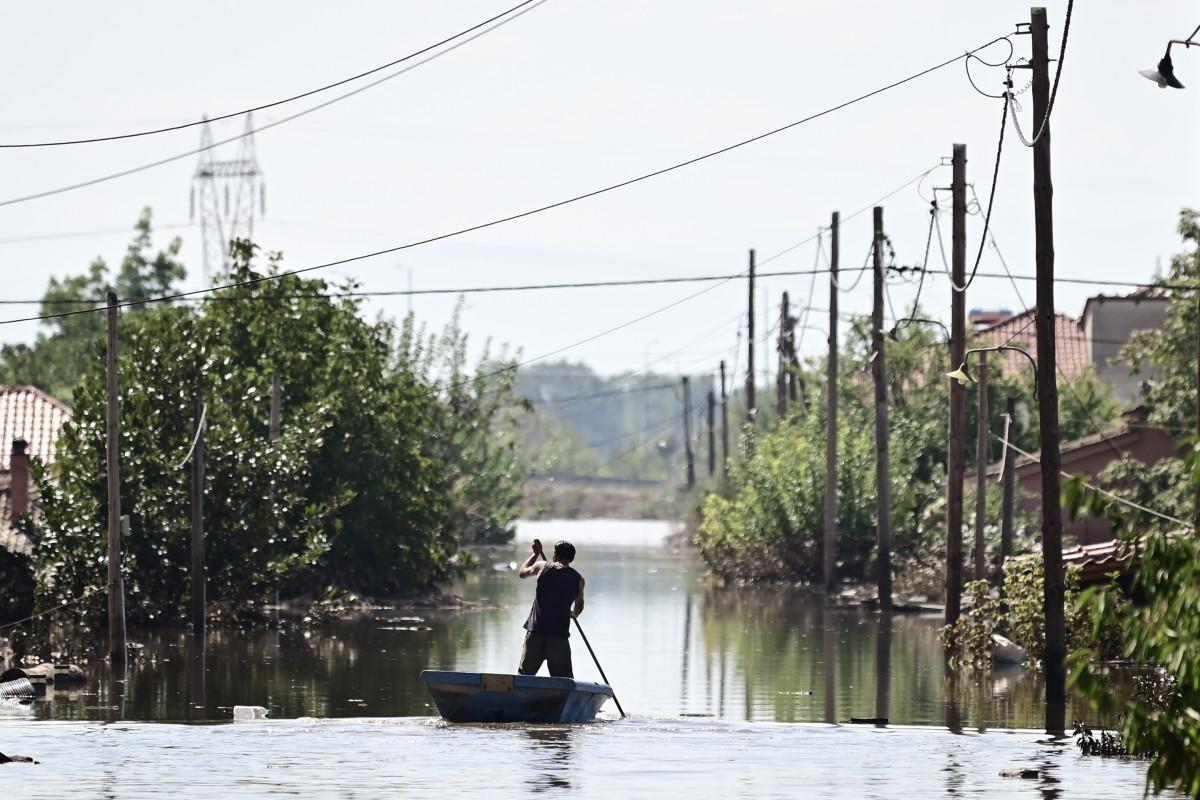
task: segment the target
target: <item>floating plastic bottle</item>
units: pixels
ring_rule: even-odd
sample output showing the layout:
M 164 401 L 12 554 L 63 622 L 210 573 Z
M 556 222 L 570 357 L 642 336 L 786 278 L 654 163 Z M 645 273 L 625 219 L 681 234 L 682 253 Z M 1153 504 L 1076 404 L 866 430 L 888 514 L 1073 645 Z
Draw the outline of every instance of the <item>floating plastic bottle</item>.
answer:
M 235 721 L 239 721 L 261 719 L 265 719 L 269 713 L 267 708 L 261 706 L 235 705 L 233 708 L 233 717 Z

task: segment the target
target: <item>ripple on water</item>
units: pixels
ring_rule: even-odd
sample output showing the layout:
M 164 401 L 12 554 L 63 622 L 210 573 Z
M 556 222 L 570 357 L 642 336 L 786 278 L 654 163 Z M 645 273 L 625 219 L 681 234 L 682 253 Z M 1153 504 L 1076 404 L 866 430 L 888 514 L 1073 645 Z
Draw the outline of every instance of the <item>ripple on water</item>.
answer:
M 584 726 L 494 725 L 452 725 L 430 717 L 370 719 L 303 719 L 208 725 L 5 721 L 4 751 L 35 757 L 39 765 L 10 764 L 0 767 L 5 797 L 233 798 L 240 797 L 512 797 L 517 796 L 623 798 L 727 796 L 765 798 L 809 797 L 922 798 L 933 796 L 1122 799 L 1141 796 L 1146 766 L 1140 762 L 1079 756 L 1073 742 L 1030 730 L 954 734 L 940 728 L 727 722 L 717 719 L 636 718 Z M 1038 779 L 1001 779 L 1000 770 L 1024 766 L 1039 770 Z

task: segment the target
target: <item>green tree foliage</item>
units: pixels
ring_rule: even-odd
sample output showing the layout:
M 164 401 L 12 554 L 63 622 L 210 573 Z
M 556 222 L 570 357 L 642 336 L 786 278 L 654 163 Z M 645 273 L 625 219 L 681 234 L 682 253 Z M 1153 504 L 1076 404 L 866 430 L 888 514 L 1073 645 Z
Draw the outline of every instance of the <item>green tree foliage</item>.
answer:
M 122 508 L 132 519 L 125 560 L 131 614 L 136 621 L 170 624 L 182 618 L 189 598 L 190 469 L 186 462 L 194 431 L 197 399 L 206 403 L 205 527 L 208 535 L 208 597 L 213 600 L 256 601 L 284 591 L 334 585 L 372 593 L 407 591 L 445 580 L 456 572 L 462 525 L 475 537 L 503 537 L 520 480 L 503 446 L 491 451 L 488 429 L 506 403 L 507 384 L 494 385 L 480 373 L 456 389 L 430 387 L 409 360 L 414 352 L 399 348 L 391 324 L 363 322 L 357 301 L 333 298 L 326 282 L 281 274 L 276 257 L 260 272 L 249 243 L 236 243 L 229 287 L 215 292 L 198 308 L 160 306 L 123 318 L 120 324 Z M 41 608 L 76 600 L 104 579 L 106 512 L 104 358 L 94 360 L 76 396 L 76 415 L 63 432 L 54 468 L 39 475 L 44 516 L 36 558 Z M 269 436 L 270 390 L 275 373 L 283 377 L 282 426 L 278 442 Z M 495 500 L 497 508 L 480 513 L 482 496 Z M 463 350 L 452 348 L 451 363 L 460 363 Z M 446 340 L 461 342 L 461 334 L 452 329 Z
M 67 403 L 72 402 L 72 393 L 82 380 L 105 329 L 104 315 L 92 313 L 57 316 L 67 312 L 105 306 L 107 292 L 114 291 L 122 302 L 169 295 L 186 276 L 186 270 L 177 258 L 183 242 L 176 236 L 165 249 L 152 254 L 151 212 L 148 208 L 143 211 L 134 228 L 136 233 L 115 276 L 111 276 L 106 262 L 101 257 L 93 261 L 87 273 L 62 279 L 51 278 L 39 312 L 48 319 L 45 324 L 51 329 L 49 333 L 39 333 L 34 344 L 4 345 L 0 350 L 0 382 L 7 384 L 33 385 Z M 133 307 L 129 314 L 140 312 L 140 307 Z
M 503 543 L 512 540 L 526 472 L 518 451 L 518 439 L 514 434 L 532 409 L 528 400 L 513 395 L 518 372 L 516 360 L 505 354 L 493 359 L 488 345 L 474 369 L 469 368 L 467 354 L 468 338 L 460 326 L 461 301 L 452 319 L 440 335 L 423 338 L 416 332 L 411 314 L 404 324 L 398 351 L 398 366 L 412 371 L 424 384 L 437 389 L 426 446 L 430 455 L 445 468 L 438 488 L 451 499 L 449 525 L 465 543 Z
M 1132 693 L 1118 690 L 1098 660 L 1104 656 L 1096 647 L 1082 649 L 1070 655 L 1072 685 L 1084 693 L 1099 711 L 1116 718 L 1131 752 L 1153 758 L 1147 777 L 1148 784 L 1156 793 L 1177 788 L 1192 797 L 1200 796 L 1200 593 L 1200 543 L 1192 536 L 1171 537 L 1158 532 L 1142 538 L 1141 567 L 1133 587 L 1141 602 L 1131 605 L 1110 589 L 1088 590 L 1080 604 L 1089 610 L 1095 620 L 1094 639 L 1103 639 L 1102 626 L 1120 626 L 1122 655 L 1144 668 L 1153 690 Z
M 826 407 L 819 404 L 810 413 L 798 408 L 790 419 L 755 437 L 746 460 L 734 462 L 727 486 L 706 498 L 696 542 L 712 568 L 727 576 L 750 579 L 818 580 L 823 566 Z M 945 450 L 944 420 L 946 355 L 934 332 L 913 328 L 908 337 L 892 344 L 888 351 L 891 401 L 891 459 L 892 519 L 895 551 L 916 554 L 933 518 L 929 512 L 938 503 Z M 869 375 L 871 334 L 863 322 L 852 330 L 840 380 L 838 507 L 838 557 L 847 572 L 862 574 L 873 550 L 876 535 L 874 413 L 873 391 Z M 813 377 L 808 385 L 820 385 Z

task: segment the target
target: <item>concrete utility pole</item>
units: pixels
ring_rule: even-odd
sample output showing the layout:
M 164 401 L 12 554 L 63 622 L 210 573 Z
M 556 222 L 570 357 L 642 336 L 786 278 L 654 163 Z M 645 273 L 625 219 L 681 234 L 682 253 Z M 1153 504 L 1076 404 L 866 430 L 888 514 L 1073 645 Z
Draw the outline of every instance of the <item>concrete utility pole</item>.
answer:
M 882 250 L 884 240 L 883 225 L 883 208 L 874 207 L 874 297 L 872 322 L 873 356 L 872 366 L 875 388 L 875 423 L 876 433 L 878 590 L 880 611 L 887 612 L 892 610 L 892 571 L 891 550 L 892 546 L 889 441 L 888 399 L 883 311 L 884 307 L 884 282 Z
M 752 427 L 755 423 L 756 409 L 754 357 L 755 315 L 754 303 L 755 275 L 755 251 L 751 249 L 749 256 L 748 322 L 747 323 L 748 357 L 746 385 L 747 397 L 747 424 Z
M 1047 35 L 1048 27 L 1045 8 L 1032 7 L 1030 20 L 1033 111 L 1033 118 L 1040 129 L 1033 147 L 1037 306 L 1036 321 L 1038 389 L 1039 396 L 1042 500 L 1042 542 L 1044 575 L 1046 642 L 1044 660 L 1046 677 L 1047 729 L 1062 730 L 1065 725 L 1065 583 L 1062 555 L 1063 528 L 1060 501 L 1060 457 L 1056 357 L 1054 285 L 1054 260 L 1049 105 L 1050 85 Z
M 962 538 L 963 516 L 963 486 L 965 474 L 965 386 L 954 380 L 950 380 L 947 482 L 947 543 L 945 624 L 950 625 L 959 619 L 963 580 L 963 553 Z M 964 362 L 966 350 L 965 272 L 966 248 L 966 144 L 954 144 L 952 160 L 952 277 L 950 352 L 951 366 L 956 368 Z
M 1016 454 L 1010 443 L 1006 442 L 1006 451 L 1003 455 L 1003 506 L 999 563 L 1001 586 L 1003 586 L 1004 568 L 1007 558 L 1012 554 L 1013 532 L 1013 515 L 1015 500 L 1015 462 Z M 1008 396 L 1006 400 L 1006 422 L 1009 440 L 1014 434 L 1015 398 Z
M 976 581 L 987 580 L 985 535 L 986 513 L 987 464 L 989 428 L 987 352 L 981 352 L 978 367 L 979 374 L 978 391 L 979 390 L 976 458 L 977 462 L 976 481 L 975 535 L 974 576 Z
M 107 417 L 106 450 L 108 515 L 107 577 L 109 653 L 111 663 L 123 671 L 127 664 L 125 612 L 121 563 L 121 538 L 120 421 L 118 367 L 118 300 L 115 292 L 107 292 Z
M 838 463 L 837 452 L 838 430 L 838 396 L 837 385 L 838 363 L 838 274 L 840 214 L 833 211 L 831 222 L 831 245 L 827 383 L 826 470 L 826 481 L 824 503 L 824 583 L 827 594 L 837 591 L 837 493 Z

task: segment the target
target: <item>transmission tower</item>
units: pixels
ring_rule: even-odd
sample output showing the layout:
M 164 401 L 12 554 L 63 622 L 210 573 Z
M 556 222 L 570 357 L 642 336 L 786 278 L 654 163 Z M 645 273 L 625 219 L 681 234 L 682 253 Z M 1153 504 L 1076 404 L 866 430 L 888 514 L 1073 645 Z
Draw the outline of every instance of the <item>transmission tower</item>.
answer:
M 206 118 L 202 128 L 200 161 L 194 174 L 191 196 L 190 219 L 193 220 L 199 207 L 203 252 L 203 272 L 206 285 L 210 285 L 216 276 L 230 271 L 229 243 L 235 239 L 252 239 L 256 212 L 265 214 L 265 186 L 256 158 L 252 133 L 253 129 L 251 114 L 246 114 L 245 134 L 239 139 L 237 159 L 220 161 L 215 158 L 212 135 Z

